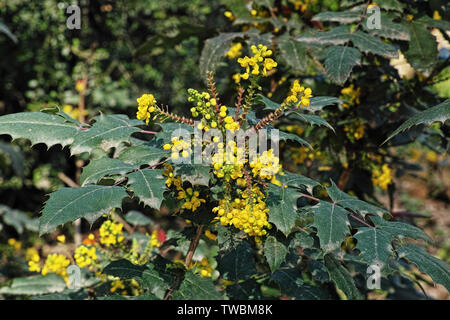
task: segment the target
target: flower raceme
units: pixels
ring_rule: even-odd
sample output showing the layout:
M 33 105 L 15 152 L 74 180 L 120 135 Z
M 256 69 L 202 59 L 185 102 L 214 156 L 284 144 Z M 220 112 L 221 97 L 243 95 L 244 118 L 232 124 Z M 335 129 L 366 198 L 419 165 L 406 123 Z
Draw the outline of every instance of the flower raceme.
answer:
M 152 112 L 154 112 L 156 107 L 156 100 L 152 94 L 145 94 L 141 96 L 141 97 L 137 99 L 138 105 L 137 119 L 143 120 L 148 124 Z
M 277 67 L 277 62 L 270 58 L 269 58 L 272 54 L 272 50 L 268 49 L 267 46 L 260 44 L 258 46 L 252 45 L 250 48 L 252 53 L 252 57 L 246 56 L 242 57 L 237 60 L 241 67 L 246 69 L 244 73 L 235 75 L 235 82 L 239 83 L 241 79 L 246 80 L 251 76 L 255 76 L 260 75 L 267 76 L 269 71 Z
M 376 186 L 380 186 L 381 189 L 386 190 L 391 182 L 392 182 L 392 175 L 391 170 L 387 164 L 384 164 L 381 168 L 381 170 L 377 169 L 372 172 L 372 183 Z
M 298 107 L 303 106 L 301 107 L 306 107 L 310 105 L 310 99 L 312 96 L 312 91 L 309 87 L 305 89 L 302 85 L 301 87 L 299 80 L 295 80 L 290 90 L 290 92 L 289 96 L 285 99 L 285 103 L 288 104 L 294 103 Z
M 119 223 L 110 220 L 106 220 L 101 226 L 99 232 L 100 230 L 100 243 L 105 245 L 108 247 L 112 245 L 115 245 L 122 242 L 124 240 L 124 236 L 122 234 L 123 225 Z

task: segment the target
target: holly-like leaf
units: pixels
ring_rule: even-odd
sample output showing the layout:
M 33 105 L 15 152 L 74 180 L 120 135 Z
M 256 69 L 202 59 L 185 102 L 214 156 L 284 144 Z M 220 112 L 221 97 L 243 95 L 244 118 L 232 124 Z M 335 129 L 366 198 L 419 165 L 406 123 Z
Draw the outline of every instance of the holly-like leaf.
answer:
M 378 265 L 381 268 L 388 263 L 388 259 L 391 257 L 393 248 L 391 244 L 392 238 L 389 233 L 385 232 L 382 230 L 375 228 L 371 228 L 361 227 L 358 231 L 354 236 L 357 240 L 356 248 L 360 250 L 362 259 L 371 265 L 374 264 Z
M 396 249 L 400 258 L 405 258 L 416 265 L 422 273 L 423 272 L 429 274 L 435 283 L 442 284 L 450 293 L 450 266 L 444 262 L 432 256 L 430 256 L 424 248 L 414 245 L 410 244 L 406 244 L 401 246 Z
M 320 201 L 318 204 L 311 208 L 314 213 L 314 222 L 313 226 L 317 229 L 317 233 L 320 241 L 320 246 L 325 253 L 334 251 L 339 248 L 341 244 L 349 233 L 349 229 L 348 212 L 335 204 L 324 201 Z
M 186 271 L 185 277 L 178 290 L 174 291 L 173 298 L 176 300 L 218 300 L 223 299 L 223 296 L 219 293 L 215 287 L 211 278 L 203 278 L 194 274 L 192 271 Z
M 257 94 L 257 98 L 255 99 L 259 99 L 259 102 L 263 103 L 265 107 L 264 110 L 270 110 L 272 111 L 277 109 L 281 107 L 281 105 L 280 104 L 273 101 L 266 97 L 261 94 Z
M 123 162 L 117 159 L 104 157 L 97 160 L 91 160 L 88 165 L 84 167 L 80 179 L 81 185 L 84 186 L 88 184 L 96 184 L 99 180 L 105 176 L 110 175 L 124 175 L 133 170 L 137 167 Z
M 103 115 L 103 114 L 95 118 L 96 121 L 92 127 L 86 130 L 83 130 L 76 135 L 71 148 L 71 155 L 79 154 L 86 152 L 90 153 L 94 149 L 99 148 L 107 152 L 111 148 L 117 148 L 121 143 L 125 142 L 130 143 L 130 136 L 134 133 L 142 130 L 134 126 L 143 124 L 142 120 L 131 120 L 125 115 Z
M 40 275 L 27 277 L 17 278 L 13 279 L 9 285 L 4 286 L 0 288 L 0 294 L 19 295 L 38 295 L 51 293 L 58 292 L 62 292 L 66 288 L 66 284 L 63 278 L 58 275 L 54 274 L 49 274 L 44 276 Z
M 306 52 L 306 47 L 303 43 L 296 41 L 290 40 L 279 41 L 278 46 L 282 57 L 291 68 L 296 71 L 304 71 L 307 65 Z
M 438 51 L 437 50 L 437 44 L 436 40 L 432 34 L 428 31 L 427 27 L 423 24 L 418 22 L 412 21 L 409 25 L 410 40 L 408 50 L 405 51 L 405 57 L 414 69 L 418 71 L 426 74 L 430 72 L 433 68 L 437 60 Z
M 154 208 L 159 210 L 163 199 L 163 194 L 166 190 L 165 179 L 162 174 L 163 170 L 155 169 L 144 169 L 142 170 L 138 170 L 134 172 L 127 175 L 128 181 L 128 188 L 133 191 L 134 195 L 142 202 L 149 207 Z
M 200 75 L 201 77 L 206 79 L 207 72 L 215 70 L 219 61 L 223 58 L 225 54 L 230 48 L 231 43 L 235 38 L 239 37 L 243 37 L 244 34 L 236 32 L 237 33 L 223 33 L 215 37 L 206 40 L 201 55 L 199 63 Z
M 398 50 L 393 46 L 389 44 L 385 43 L 378 38 L 361 31 L 357 30 L 356 32 L 352 34 L 351 40 L 356 47 L 362 52 L 367 53 L 371 53 L 382 56 L 388 58 L 398 58 Z
M 254 279 L 249 279 L 242 282 L 238 282 L 232 285 L 227 285 L 226 290 L 227 296 L 232 300 L 262 300 L 263 296 L 260 289 L 260 284 Z
M 396 0 L 380 0 L 376 2 L 376 5 L 383 9 L 388 10 L 392 10 L 396 11 L 403 12 L 404 8 L 404 4 Z
M 284 170 L 284 174 L 279 176 L 278 178 L 281 183 L 290 187 L 299 188 L 303 187 L 304 186 L 310 191 L 315 187 L 319 185 L 320 185 L 320 183 L 314 180 L 299 174 L 292 173 Z
M 399 133 L 408 129 L 413 126 L 421 124 L 425 124 L 429 125 L 435 122 L 440 122 L 444 123 L 446 120 L 450 119 L 450 99 L 447 99 L 442 103 L 421 112 L 419 112 L 412 117 L 406 121 L 387 138 L 383 143 L 386 142 Z
M 334 82 L 340 85 L 344 84 L 350 75 L 351 71 L 355 65 L 359 65 L 360 63 L 361 53 L 356 49 L 351 47 L 345 46 L 333 46 L 328 48 L 327 53 L 327 57 L 325 61 L 325 67 L 327 76 Z
M 367 20 L 363 21 L 362 25 L 365 31 L 366 31 L 373 35 L 385 38 L 397 40 L 409 41 L 410 39 L 409 29 L 406 25 L 399 23 L 392 22 L 392 18 L 384 13 L 382 13 L 380 20 L 380 29 L 375 28 L 369 30 Z
M 333 97 L 323 96 L 319 96 L 321 97 L 314 97 L 310 99 L 310 104 L 309 106 L 304 108 L 304 109 L 309 111 L 316 112 L 321 110 L 326 106 L 332 105 L 335 104 L 341 104 L 343 101 L 337 98 Z
M 277 269 L 271 277 L 271 280 L 279 284 L 282 293 L 299 300 L 319 300 L 330 299 L 327 292 L 318 287 L 315 287 L 305 283 L 302 279 L 302 274 L 296 269 L 293 268 L 289 269 Z
M 164 149 L 146 145 L 135 146 L 129 147 L 124 150 L 119 154 L 118 159 L 126 163 L 137 165 L 139 166 L 144 164 L 149 165 L 154 165 L 160 162 L 161 159 L 166 157 L 169 155 L 169 151 L 164 150 Z
M 346 268 L 338 261 L 334 258 L 332 254 L 327 254 L 324 258 L 324 262 L 329 274 L 331 279 L 335 283 L 337 288 L 338 288 L 346 295 L 348 299 L 353 300 L 358 300 L 363 298 L 361 294 L 356 287 L 355 283 L 352 277 Z
M 326 12 L 322 12 L 314 16 L 313 16 L 311 20 L 316 21 L 323 21 L 338 22 L 347 24 L 359 21 L 361 20 L 363 16 L 361 10 L 349 10 L 345 11 L 337 12 L 332 11 Z
M 287 247 L 283 243 L 279 241 L 273 236 L 268 236 L 264 243 L 264 254 L 271 270 L 273 273 L 285 260 L 286 256 L 288 252 Z
M 290 234 L 295 225 L 295 222 L 298 217 L 297 208 L 297 200 L 301 195 L 293 189 L 289 188 L 280 187 L 276 185 L 270 184 L 269 187 L 269 194 L 267 200 L 267 204 L 270 210 L 269 213 L 269 222 L 273 223 L 277 228 L 287 236 Z
M 290 117 L 294 118 L 312 125 L 324 126 L 329 128 L 330 129 L 334 132 L 335 131 L 333 127 L 325 120 L 321 117 L 316 115 L 302 113 L 295 111 L 291 113 L 290 112 Z
M 108 275 L 109 275 L 123 279 L 137 279 L 141 278 L 143 273 L 147 266 L 141 265 L 136 265 L 125 259 L 120 260 L 112 261 L 103 269 L 102 273 Z
M 246 240 L 242 240 L 232 244 L 224 250 L 220 251 L 217 259 L 218 265 L 218 269 L 224 279 L 231 281 L 245 280 L 257 273 L 255 260 L 253 254 L 253 252 L 249 244 Z
M 66 122 L 63 117 L 48 114 L 40 112 L 24 112 L 5 115 L 0 117 L 0 135 L 4 134 L 9 135 L 14 139 L 22 138 L 30 140 L 33 145 L 40 143 L 43 143 L 50 147 L 57 144 L 64 146 L 70 145 L 74 140 L 74 138 L 80 130 L 73 124 Z
M 176 166 L 174 173 L 177 177 L 179 175 L 183 181 L 191 182 L 192 186 L 197 185 L 201 185 L 208 186 L 210 178 L 210 166 L 203 165 L 199 164 L 182 164 Z
M 308 232 L 301 230 L 299 230 L 294 233 L 290 243 L 290 247 L 313 248 L 314 246 L 314 239 Z
M 349 26 L 340 26 L 329 30 L 331 31 L 321 32 L 317 31 L 310 34 L 304 34 L 294 40 L 301 42 L 310 44 L 325 45 L 341 45 L 347 43 L 350 39 L 351 34 Z
M 102 215 L 108 212 L 114 208 L 120 208 L 122 203 L 122 199 L 128 196 L 124 188 L 117 186 L 104 186 L 90 185 L 85 187 L 75 188 L 62 188 L 50 194 L 50 198 L 46 203 L 43 209 L 39 227 L 40 235 L 47 233 L 59 226 L 75 220 L 79 218 L 86 218 L 91 224 Z
M 377 214 L 382 217 L 385 214 L 389 215 L 388 211 L 379 207 L 370 204 L 366 202 L 349 195 L 339 189 L 333 181 L 331 181 L 332 186 L 327 188 L 327 192 L 330 197 L 334 203 L 358 213 L 362 214 L 364 216 L 370 213 Z
M 313 149 L 311 145 L 306 141 L 301 138 L 297 135 L 295 134 L 289 133 L 279 130 L 278 129 L 279 139 L 281 141 L 285 141 L 289 140 L 294 141 L 300 144 L 301 145 L 307 146 L 309 149 Z M 268 126 L 267 129 L 267 133 L 269 137 L 271 135 L 270 131 L 274 129 L 273 127 Z
M 399 222 L 395 222 L 387 221 L 377 216 L 373 216 L 371 219 L 375 225 L 385 232 L 397 237 L 400 236 L 407 237 L 415 239 L 422 239 L 430 243 L 434 241 L 423 231 L 419 228 L 407 223 Z

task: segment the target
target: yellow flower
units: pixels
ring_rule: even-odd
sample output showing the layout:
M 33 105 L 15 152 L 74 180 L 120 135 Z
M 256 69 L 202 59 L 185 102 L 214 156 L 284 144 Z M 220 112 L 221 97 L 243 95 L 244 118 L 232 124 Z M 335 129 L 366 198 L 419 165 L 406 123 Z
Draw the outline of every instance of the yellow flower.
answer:
M 306 88 L 306 89 L 302 86 L 301 86 L 299 81 L 297 80 L 296 79 L 291 87 L 289 96 L 285 99 L 285 104 L 297 103 L 297 107 L 300 107 L 300 105 L 303 107 L 311 105 L 310 104 L 310 99 L 312 96 L 312 91 L 310 88 Z
M 205 232 L 205 236 L 210 239 L 210 240 L 215 241 L 217 240 L 217 236 L 210 231 L 211 230 L 206 230 Z
M 55 273 L 63 277 L 66 282 L 68 281 L 67 267 L 69 266 L 70 262 L 71 261 L 64 256 L 65 255 L 59 254 L 49 254 L 42 269 L 41 274 L 45 275 L 49 273 Z
M 224 55 L 230 59 L 234 59 L 242 55 L 242 44 L 238 42 L 239 43 L 231 44 L 231 48 Z
M 156 109 L 156 100 L 152 94 L 144 94 L 139 98 L 137 100 L 138 104 L 137 119 L 143 120 L 148 124 L 152 111 L 153 113 Z
M 22 245 L 22 243 L 13 238 L 9 238 L 11 239 L 8 239 L 8 244 L 13 247 L 17 251 L 21 249 Z
M 96 251 L 95 247 L 89 247 L 82 245 L 75 249 L 75 251 L 74 256 L 76 264 L 81 268 L 88 267 L 95 263 L 97 259 Z
M 66 238 L 65 235 L 61 235 L 57 236 L 57 241 L 61 243 L 65 243 L 66 242 Z
M 101 226 L 99 232 L 100 230 L 100 243 L 105 245 L 108 247 L 111 245 L 115 245 L 123 241 L 124 238 L 122 234 L 123 225 L 119 223 L 111 221 L 112 220 L 106 220 Z
M 235 17 L 231 11 L 225 11 L 224 13 L 225 17 L 226 17 L 230 20 L 234 20 L 235 18 Z
M 250 75 L 257 75 L 261 74 L 265 77 L 269 74 L 266 72 L 271 70 L 277 66 L 277 62 L 270 58 L 268 58 L 272 55 L 272 51 L 265 46 L 261 44 L 257 46 L 253 45 L 250 48 L 252 52 L 252 57 L 246 56 L 237 60 L 237 61 L 246 71 L 238 76 L 233 76 L 235 82 L 239 82 L 241 79 L 246 80 L 248 79 Z
M 392 182 L 392 175 L 391 170 L 388 166 L 387 164 L 384 164 L 381 169 L 381 172 L 378 168 L 372 172 L 372 182 L 374 186 L 379 186 L 384 190 L 388 189 L 388 185 Z

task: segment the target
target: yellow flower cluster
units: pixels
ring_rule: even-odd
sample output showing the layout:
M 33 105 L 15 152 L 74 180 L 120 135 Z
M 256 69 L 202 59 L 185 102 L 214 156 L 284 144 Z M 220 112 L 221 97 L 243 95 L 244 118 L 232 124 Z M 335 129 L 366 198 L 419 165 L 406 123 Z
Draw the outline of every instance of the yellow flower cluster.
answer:
M 230 11 L 225 11 L 224 14 L 224 16 L 230 20 L 234 20 L 236 18 L 232 12 Z
M 282 166 L 279 162 L 279 158 L 275 156 L 272 149 L 267 150 L 269 151 L 264 151 L 261 155 L 256 158 L 256 161 L 253 161 L 250 165 L 254 177 L 259 177 L 263 179 L 270 180 L 270 182 L 277 185 L 282 185 L 276 178 L 276 174 L 280 173 L 281 175 L 281 170 Z
M 26 251 L 26 259 L 28 262 L 28 267 L 29 271 L 34 272 L 40 272 L 41 268 L 40 267 L 39 261 L 40 263 L 40 257 L 37 250 L 34 248 L 28 248 Z
M 348 108 L 360 103 L 361 90 L 359 87 L 356 89 L 354 88 L 354 84 L 349 85 L 351 86 L 342 89 L 341 92 L 342 96 L 340 98 L 346 101 L 348 102 L 341 105 L 345 108 Z
M 310 104 L 310 99 L 312 96 L 312 90 L 309 88 L 305 88 L 301 86 L 299 81 L 295 80 L 290 90 L 290 94 L 288 96 L 285 100 L 286 105 L 287 104 L 296 103 L 298 107 L 303 106 L 301 107 L 309 106 Z
M 89 247 L 82 245 L 77 248 L 76 249 L 74 255 L 75 261 L 78 266 L 82 268 L 91 266 L 97 260 L 97 256 L 95 247 Z
M 185 190 L 181 188 L 181 189 L 178 193 L 177 199 L 181 200 L 184 199 L 185 201 L 182 206 L 182 208 L 187 209 L 192 211 L 196 211 L 196 210 L 201 204 L 206 202 L 206 200 L 204 199 L 199 198 L 200 195 L 198 191 L 194 191 L 192 188 L 188 188 Z
M 122 234 L 123 225 L 120 223 L 115 222 L 110 220 L 106 220 L 101 226 L 99 231 L 100 233 L 100 243 L 105 245 L 108 247 L 111 245 L 115 245 L 122 242 L 124 240 L 124 236 Z
M 154 230 L 151 235 L 150 244 L 151 247 L 158 247 L 158 249 L 161 245 L 161 243 L 158 239 L 158 230 Z
M 292 159 L 294 163 L 298 165 L 303 163 L 308 160 L 313 160 L 317 159 L 321 160 L 323 159 L 323 155 L 321 151 L 315 150 L 311 150 L 304 146 L 302 146 L 297 148 L 293 148 L 289 149 L 293 152 L 292 155 Z
M 192 211 L 196 211 L 201 204 L 206 202 L 206 200 L 199 198 L 200 195 L 198 191 L 196 191 L 191 188 L 183 189 L 182 184 L 181 177 L 177 176 L 174 176 L 173 171 L 173 167 L 169 164 L 165 164 L 165 169 L 162 174 L 167 177 L 166 184 L 169 187 L 173 185 L 175 186 L 178 192 L 177 198 L 180 200 L 184 199 L 185 201 L 182 206 L 182 208 L 187 209 Z
M 247 188 L 242 193 L 241 198 L 229 199 L 223 199 L 219 201 L 219 205 L 211 210 L 216 213 L 217 213 L 219 222 L 224 226 L 231 225 L 242 230 L 250 236 L 255 236 L 258 241 L 260 236 L 264 236 L 267 232 L 264 227 L 270 228 L 271 227 L 267 219 L 267 214 L 269 211 L 264 200 L 265 196 L 260 190 L 258 186 L 254 185 L 250 193 L 250 195 Z
M 45 275 L 49 273 L 55 273 L 59 275 L 65 279 L 66 283 L 68 279 L 67 268 L 70 264 L 70 260 L 65 257 L 64 255 L 60 254 L 49 254 L 42 269 L 41 274 Z
M 11 239 L 8 239 L 8 245 L 12 246 L 16 251 L 20 250 L 22 247 L 22 243 L 19 241 L 13 238 L 9 238 Z
M 374 186 L 379 186 L 384 190 L 388 189 L 388 185 L 392 182 L 392 175 L 391 170 L 387 164 L 384 164 L 381 169 L 381 172 L 378 168 L 372 172 L 372 182 Z
M 113 293 L 114 293 L 118 290 L 124 290 L 120 293 L 122 293 L 122 295 L 126 295 L 127 293 L 125 289 L 125 285 L 123 281 L 119 279 L 112 282 L 111 285 L 110 292 Z
M 271 70 L 277 66 L 277 62 L 270 58 L 267 58 L 272 55 L 272 51 L 265 46 L 261 44 L 257 46 L 251 45 L 252 57 L 246 56 L 237 60 L 241 67 L 246 68 L 245 73 L 241 74 L 237 78 L 240 82 L 240 79 L 247 80 L 250 75 L 257 75 L 262 74 L 263 76 L 267 76 L 267 72 Z M 262 73 L 260 70 L 262 67 Z
M 143 120 L 148 124 L 152 111 L 153 113 L 156 109 L 156 100 L 152 94 L 144 94 L 139 98 L 137 99 L 138 105 L 137 119 L 139 119 Z
M 357 121 L 351 123 L 344 126 L 344 130 L 347 134 L 347 137 L 351 140 L 353 141 L 353 139 L 358 140 L 364 137 L 365 128 L 363 124 L 358 120 L 355 120 Z
M 241 43 L 238 42 L 238 43 L 231 44 L 231 46 L 230 50 L 225 53 L 225 56 L 229 58 L 230 59 L 234 59 L 241 56 L 242 55 L 242 51 L 241 51 L 243 47 Z
M 206 230 L 205 232 L 205 236 L 209 239 L 213 241 L 216 241 L 217 240 L 217 236 L 210 231 L 211 230 Z
M 290 0 L 290 2 L 294 4 L 294 6 L 295 10 L 300 11 L 303 13 L 304 12 L 307 10 L 310 0 L 302 0 L 304 1 L 296 0 Z
M 175 160 L 179 159 L 180 155 L 180 150 L 181 152 L 181 156 L 184 158 L 188 158 L 191 154 L 191 148 L 190 143 L 184 141 L 184 140 L 180 139 L 177 137 L 173 137 L 171 140 L 172 144 L 165 144 L 163 147 L 164 150 L 171 150 L 171 157 L 174 161 Z
M 213 270 L 210 265 L 208 259 L 205 257 L 199 262 L 194 263 L 194 265 L 200 272 L 201 277 L 211 277 L 212 275 Z
M 214 169 L 214 173 L 217 177 L 221 178 L 225 178 L 226 181 L 230 181 L 230 178 L 235 180 L 243 177 L 243 170 L 244 164 L 248 160 L 243 158 L 245 157 L 243 148 L 238 148 L 235 141 L 228 141 L 228 146 L 226 151 L 224 151 L 224 143 L 218 143 L 218 152 L 214 154 L 212 158 L 212 162 Z

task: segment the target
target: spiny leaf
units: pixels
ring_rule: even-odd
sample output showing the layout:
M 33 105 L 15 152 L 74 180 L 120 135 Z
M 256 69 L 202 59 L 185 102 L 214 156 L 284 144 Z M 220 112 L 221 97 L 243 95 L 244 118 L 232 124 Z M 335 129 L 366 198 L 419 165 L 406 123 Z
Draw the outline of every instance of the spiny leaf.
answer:
M 269 187 L 269 194 L 267 200 L 267 204 L 270 210 L 269 213 L 269 221 L 274 224 L 277 228 L 287 236 L 291 233 L 292 230 L 295 225 L 295 222 L 298 217 L 297 208 L 297 200 L 300 196 L 300 194 L 294 190 L 290 188 L 285 188 L 270 184 Z
M 389 44 L 385 43 L 378 38 L 361 31 L 357 30 L 356 32 L 352 34 L 351 40 L 356 47 L 362 52 L 367 53 L 371 53 L 382 56 L 388 58 L 398 58 L 398 53 L 397 49 L 393 46 Z
M 335 28 L 334 28 L 329 31 L 323 32 L 314 32 L 310 34 L 304 34 L 297 38 L 296 37 L 296 41 L 302 42 L 310 44 L 327 45 L 341 45 L 347 43 L 350 39 L 350 35 L 351 35 L 349 26 L 340 26 Z
M 145 169 L 141 170 L 134 172 L 127 175 L 128 179 L 128 188 L 133 191 L 134 195 L 142 202 L 146 205 L 159 210 L 163 199 L 163 194 L 166 190 L 165 179 L 162 174 L 163 170 L 155 169 Z
M 285 245 L 272 236 L 268 236 L 264 243 L 264 254 L 271 270 L 273 272 L 284 262 L 288 251 Z
M 300 71 L 304 71 L 307 65 L 306 52 L 306 46 L 302 43 L 297 41 L 289 40 L 281 41 L 278 44 L 282 57 L 286 62 L 293 70 Z
M 280 288 L 283 293 L 296 299 L 303 300 L 317 300 L 330 299 L 330 298 L 327 292 L 318 287 L 316 287 L 306 284 L 302 279 L 302 274 L 296 269 L 293 268 L 289 269 L 277 269 L 271 277 L 271 280 L 279 284 Z
M 86 218 L 91 224 L 103 214 L 107 213 L 114 208 L 121 208 L 122 199 L 128 196 L 124 188 L 116 186 L 102 186 L 90 185 L 79 188 L 62 188 L 50 194 L 50 198 L 46 203 L 42 212 L 39 229 L 41 235 L 45 234 L 59 226 L 75 220 L 79 218 Z
M 51 115 L 40 112 L 24 112 L 5 115 L 0 117 L 0 135 L 5 134 L 10 135 L 13 139 L 24 138 L 30 140 L 33 145 L 40 143 L 44 143 L 49 147 L 60 143 L 63 147 L 69 145 L 74 141 L 74 137 L 80 130 L 73 124 L 66 122 L 62 117 L 55 115 Z
M 430 243 L 434 241 L 423 231 L 419 228 L 407 223 L 399 222 L 395 222 L 387 221 L 377 216 L 373 216 L 371 219 L 377 227 L 393 236 L 400 236 L 407 237 L 415 239 L 422 239 Z
M 387 210 L 381 208 L 370 204 L 347 194 L 339 189 L 333 181 L 331 181 L 332 186 L 327 188 L 327 192 L 334 203 L 358 213 L 362 214 L 364 216 L 369 213 L 377 214 L 381 216 L 381 217 L 385 214 L 390 214 Z
M 351 11 L 350 10 L 346 11 L 336 12 L 331 11 L 327 12 L 322 12 L 312 17 L 311 20 L 316 21 L 328 21 L 333 22 L 348 23 L 346 24 L 351 23 L 359 21 L 362 19 L 362 11 L 360 10 L 355 10 Z
M 84 167 L 81 175 L 80 180 L 82 186 L 89 184 L 95 184 L 102 178 L 107 175 L 125 175 L 126 173 L 136 169 L 136 166 L 131 165 L 123 162 L 117 159 L 109 158 L 104 157 L 97 160 L 91 160 L 88 165 Z
M 279 176 L 279 180 L 281 183 L 290 187 L 301 188 L 302 186 L 306 186 L 308 190 L 312 190 L 312 189 L 317 186 L 321 184 L 320 183 L 314 180 L 299 174 L 292 173 L 285 170 L 284 174 Z
M 321 110 L 326 106 L 328 106 L 334 104 L 341 104 L 343 101 L 337 98 L 333 97 L 323 96 L 319 96 L 321 97 L 314 97 L 310 99 L 310 106 L 306 107 L 305 106 L 305 110 L 316 112 Z
M 259 102 L 263 103 L 265 106 L 264 110 L 270 110 L 272 111 L 277 109 L 281 107 L 281 105 L 269 99 L 261 94 L 257 94 L 257 98 L 255 99 L 259 99 Z
M 290 115 L 294 115 L 290 117 L 292 117 L 308 123 L 312 125 L 324 126 L 329 128 L 330 129 L 334 132 L 335 131 L 333 127 L 325 120 L 321 117 L 316 115 L 306 114 L 295 111 Z
M 241 241 L 237 241 L 234 243 L 230 243 L 230 246 L 225 249 L 220 251 L 217 259 L 218 265 L 218 269 L 224 279 L 231 281 L 245 280 L 257 273 L 256 269 L 256 265 L 252 250 L 249 244 L 245 239 Z
M 309 149 L 313 149 L 311 145 L 306 141 L 301 138 L 295 134 L 289 133 L 280 130 L 278 131 L 279 135 L 279 140 L 284 141 L 291 140 L 296 142 L 309 148 Z M 275 128 L 268 126 L 270 127 L 266 127 L 267 131 L 268 131 L 267 134 L 270 135 L 270 131 L 274 129 Z
M 391 243 L 392 239 L 389 233 L 385 232 L 382 230 L 375 228 L 371 228 L 361 227 L 358 231 L 354 236 L 357 240 L 356 248 L 361 251 L 362 259 L 371 265 L 374 264 L 378 265 L 381 268 L 388 263 L 388 260 L 392 254 L 393 249 Z
M 368 27 L 367 20 L 363 21 L 362 25 L 365 31 L 369 32 L 370 34 L 385 38 L 397 40 L 409 41 L 410 39 L 409 29 L 406 25 L 399 23 L 392 22 L 392 18 L 384 13 L 381 13 L 380 25 L 381 29 L 369 29 Z
M 325 253 L 334 251 L 339 248 L 341 244 L 349 233 L 349 229 L 348 212 L 344 209 L 334 204 L 325 201 L 321 201 L 312 208 L 314 215 L 314 222 L 313 226 L 317 229 L 317 233 L 320 241 L 320 246 Z
M 86 152 L 90 153 L 94 148 L 100 148 L 106 151 L 113 147 L 117 148 L 122 142 L 130 142 L 130 137 L 133 133 L 141 131 L 134 126 L 143 124 L 142 120 L 131 120 L 125 115 L 102 115 L 95 117 L 96 121 L 91 128 L 80 132 L 76 135 L 71 148 L 71 155 L 79 154 Z
M 406 121 L 389 136 L 383 143 L 383 144 L 399 133 L 416 125 L 425 124 L 429 125 L 434 122 L 438 121 L 443 123 L 450 118 L 450 99 L 447 99 L 442 103 L 421 112 L 419 112 L 412 117 Z
M 218 62 L 222 59 L 225 54 L 230 48 L 231 43 L 235 38 L 243 36 L 243 33 L 223 33 L 215 37 L 206 40 L 201 55 L 199 63 L 200 75 L 202 78 L 206 78 L 207 72 L 210 71 L 215 71 Z
M 405 258 L 416 265 L 422 273 L 423 272 L 429 274 L 435 283 L 442 284 L 450 293 L 450 266 L 444 262 L 432 256 L 430 256 L 424 248 L 414 245 L 410 244 L 406 244 L 401 246 L 396 249 L 400 258 Z
M 152 225 L 153 223 L 153 221 L 149 218 L 140 212 L 139 211 L 131 210 L 125 216 L 125 220 L 129 223 L 136 226 L 143 226 Z
M 178 290 L 174 291 L 173 298 L 176 300 L 218 300 L 223 299 L 223 296 L 219 293 L 215 287 L 211 278 L 203 278 L 196 275 L 191 271 L 185 273 L 185 277 Z
M 327 76 L 334 82 L 340 85 L 343 85 L 350 75 L 351 71 L 355 65 L 359 65 L 361 56 L 360 52 L 356 49 L 351 47 L 343 46 L 333 46 L 327 49 L 327 57 L 325 61 L 325 67 Z
M 176 176 L 180 175 L 183 181 L 191 182 L 192 186 L 197 185 L 201 185 L 208 186 L 210 178 L 210 166 L 203 165 L 199 164 L 182 164 L 176 166 L 174 173 Z
M 426 74 L 431 72 L 437 60 L 438 51 L 437 50 L 437 44 L 436 40 L 433 35 L 429 32 L 426 26 L 421 23 L 413 21 L 409 25 L 410 41 L 408 50 L 405 51 L 405 57 L 414 69 L 418 71 Z
M 118 159 L 126 163 L 132 164 L 140 166 L 145 164 L 150 165 L 154 165 L 158 163 L 163 158 L 168 156 L 170 152 L 160 148 L 156 148 L 151 146 L 145 145 L 135 146 L 129 147 L 119 154 Z
M 56 292 L 62 292 L 66 288 L 66 284 L 63 278 L 58 275 L 54 274 L 49 274 L 44 276 L 40 275 L 27 277 L 17 278 L 13 279 L 11 285 L 0 287 L 0 294 L 19 295 L 38 295 Z
M 404 8 L 404 4 L 396 0 L 380 0 L 376 2 L 377 6 L 386 10 L 393 10 L 401 12 L 403 12 Z
M 338 261 L 334 258 L 332 254 L 327 254 L 324 258 L 325 265 L 328 270 L 331 279 L 336 285 L 336 287 L 340 289 L 346 295 L 348 299 L 354 300 L 356 299 L 358 300 L 363 298 L 361 294 L 356 287 L 353 279 L 350 274 L 344 266 Z

